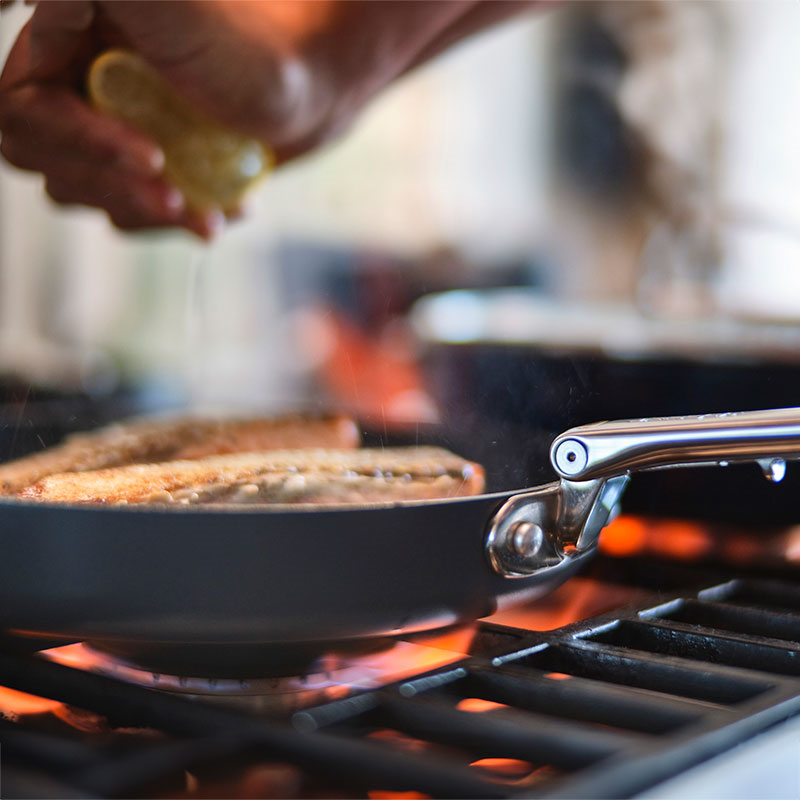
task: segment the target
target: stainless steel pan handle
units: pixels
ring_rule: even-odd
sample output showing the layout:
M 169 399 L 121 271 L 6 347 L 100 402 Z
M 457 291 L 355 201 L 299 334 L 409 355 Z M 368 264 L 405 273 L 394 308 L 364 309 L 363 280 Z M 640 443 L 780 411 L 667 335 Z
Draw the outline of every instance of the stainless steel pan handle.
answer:
M 774 410 L 607 422 L 573 428 L 557 437 L 551 448 L 551 461 L 558 474 L 570 481 L 583 481 L 616 476 L 629 472 L 707 464 L 725 465 L 734 462 L 757 461 L 769 479 L 780 480 L 785 472 L 785 460 L 800 458 L 800 407 Z
M 670 468 L 752 461 L 759 464 L 768 480 L 779 481 L 784 477 L 787 460 L 800 459 L 800 408 L 605 422 L 573 428 L 558 436 L 550 447 L 551 462 L 562 480 L 509 498 L 493 516 L 484 545 L 492 570 L 506 577 L 523 577 L 567 569 L 570 562 L 595 547 L 601 530 L 617 514 L 619 501 L 631 472 Z

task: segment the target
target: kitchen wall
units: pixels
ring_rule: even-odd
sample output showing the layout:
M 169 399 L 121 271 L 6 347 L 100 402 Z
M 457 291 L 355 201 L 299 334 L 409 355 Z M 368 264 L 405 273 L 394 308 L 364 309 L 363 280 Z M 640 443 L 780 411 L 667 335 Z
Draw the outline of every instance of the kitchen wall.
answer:
M 731 53 L 728 77 L 726 142 L 722 192 L 728 203 L 727 227 L 730 245 L 721 294 L 723 306 L 741 314 L 784 318 L 793 322 L 800 320 L 800 113 L 800 47 L 800 4 L 785 0 L 767 3 L 736 2 L 730 5 Z
M 721 314 L 796 319 L 800 313 L 800 293 L 796 292 L 800 261 L 800 148 L 800 116 L 790 112 L 800 101 L 800 54 L 795 44 L 800 33 L 800 5 L 789 2 L 652 2 L 594 2 L 570 5 L 560 30 L 563 44 L 554 61 L 561 101 L 559 150 L 565 164 L 554 200 L 562 235 L 553 243 L 563 269 L 559 289 L 563 295 L 589 300 L 630 298 L 647 312 L 666 315 Z

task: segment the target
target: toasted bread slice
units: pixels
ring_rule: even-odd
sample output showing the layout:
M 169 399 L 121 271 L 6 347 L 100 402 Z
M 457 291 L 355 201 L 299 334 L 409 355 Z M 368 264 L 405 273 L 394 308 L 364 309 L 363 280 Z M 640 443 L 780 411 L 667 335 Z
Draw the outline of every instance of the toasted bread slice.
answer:
M 357 503 L 465 496 L 481 493 L 485 484 L 482 467 L 439 448 L 421 448 L 287 450 L 208 457 L 200 460 L 136 465 L 88 472 L 51 475 L 20 492 L 20 498 L 69 503 L 196 504 L 220 503 L 233 504 L 276 503 Z
M 88 433 L 75 434 L 59 445 L 30 456 L 0 465 L 0 494 L 14 494 L 51 474 L 87 471 L 147 462 L 195 459 L 217 454 L 315 447 L 344 449 L 358 446 L 359 440 L 358 429 L 352 420 L 343 416 L 323 416 L 315 417 L 295 415 L 275 418 L 248 418 L 236 419 L 183 417 L 168 419 L 139 419 L 116 424 Z

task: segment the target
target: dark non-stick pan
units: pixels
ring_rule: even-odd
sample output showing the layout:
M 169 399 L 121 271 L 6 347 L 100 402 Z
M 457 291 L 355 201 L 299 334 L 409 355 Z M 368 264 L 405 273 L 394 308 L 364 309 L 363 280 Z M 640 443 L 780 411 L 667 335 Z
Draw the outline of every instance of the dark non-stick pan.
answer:
M 578 427 L 555 438 L 550 459 L 562 480 L 532 489 L 467 498 L 356 507 L 225 509 L 171 509 L 126 507 L 70 507 L 9 501 L 0 504 L 0 629 L 36 636 L 86 640 L 157 669 L 224 671 L 237 662 L 257 671 L 262 660 L 279 661 L 288 653 L 305 655 L 371 639 L 445 626 L 487 615 L 499 607 L 549 591 L 574 572 L 595 548 L 598 534 L 613 514 L 631 471 L 697 464 L 758 461 L 770 477 L 780 479 L 783 459 L 800 458 L 800 409 L 609 423 Z

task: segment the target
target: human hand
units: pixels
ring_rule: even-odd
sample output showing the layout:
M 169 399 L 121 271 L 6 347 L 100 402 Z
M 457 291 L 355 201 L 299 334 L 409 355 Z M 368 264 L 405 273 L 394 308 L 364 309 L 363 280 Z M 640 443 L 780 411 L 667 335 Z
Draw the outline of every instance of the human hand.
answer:
M 85 100 L 82 87 L 88 66 L 98 53 L 110 47 L 124 47 L 140 53 L 181 96 L 214 119 L 269 143 L 281 162 L 306 153 L 346 128 L 362 107 L 391 80 L 463 36 L 522 7 L 518 2 L 455 0 L 444 2 L 258 2 L 234 0 L 161 0 L 143 5 L 136 0 L 73 0 L 69 2 L 40 2 L 13 47 L 0 80 L 0 151 L 13 165 L 43 173 L 48 194 L 61 204 L 79 203 L 104 209 L 118 227 L 126 229 L 181 226 L 207 239 L 224 223 L 218 210 L 200 214 L 187 209 L 182 195 L 163 178 L 163 152 L 146 135 L 93 109 Z

